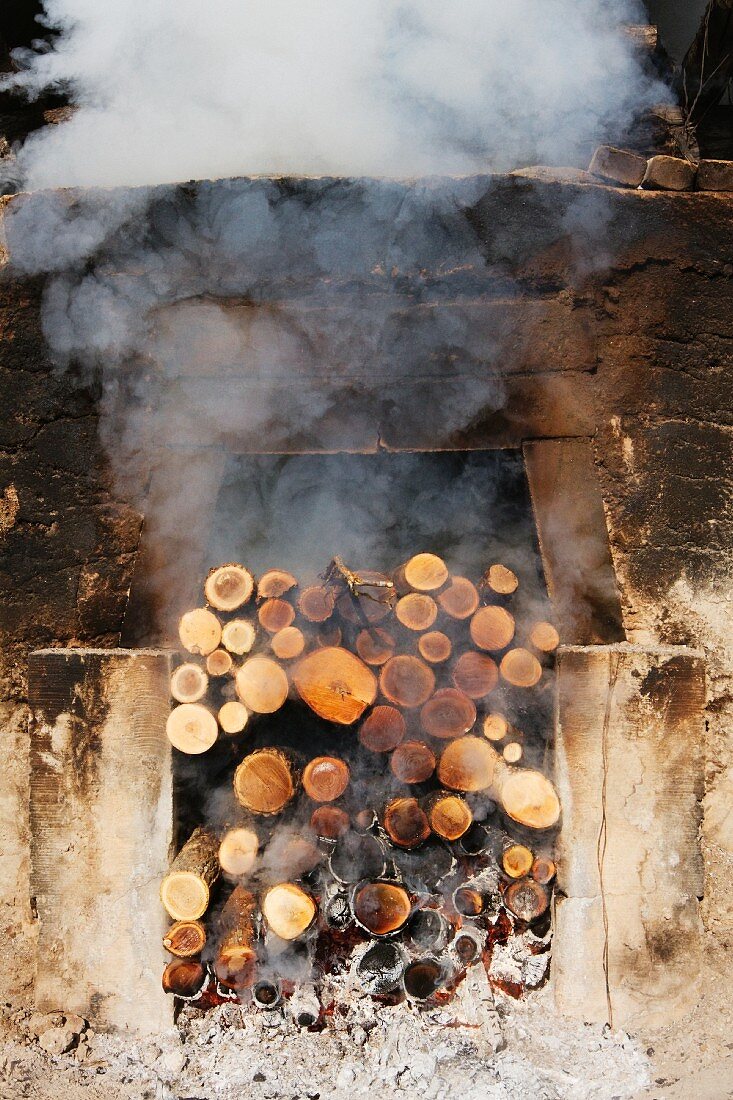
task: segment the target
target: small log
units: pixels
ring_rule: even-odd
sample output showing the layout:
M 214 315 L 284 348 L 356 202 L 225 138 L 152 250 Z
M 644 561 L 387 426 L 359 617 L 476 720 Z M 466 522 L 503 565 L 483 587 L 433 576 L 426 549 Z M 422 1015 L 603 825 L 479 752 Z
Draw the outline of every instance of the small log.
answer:
M 232 563 L 212 569 L 207 577 L 204 588 L 205 596 L 209 605 L 221 611 L 230 612 L 237 609 L 249 601 L 254 590 L 254 578 L 251 572 L 241 565 Z
M 443 588 L 449 576 L 448 568 L 443 560 L 434 554 L 422 553 L 413 557 L 397 570 L 394 578 L 396 587 L 401 591 L 408 590 L 419 592 L 436 592 Z
M 453 668 L 452 675 L 453 682 L 457 688 L 471 699 L 477 700 L 485 697 L 497 686 L 499 678 L 498 670 L 494 661 L 486 654 L 468 650 L 459 657 Z
M 515 843 L 509 845 L 504 851 L 502 855 L 502 866 L 505 873 L 513 879 L 520 879 L 528 874 L 533 864 L 533 853 L 525 846 L 521 844 Z
M 361 725 L 359 731 L 359 740 L 364 747 L 373 752 L 388 752 L 396 748 L 403 740 L 406 730 L 405 720 L 401 712 L 392 706 L 381 705 L 374 708 Z
M 275 747 L 256 751 L 246 756 L 236 770 L 234 777 L 234 792 L 240 804 L 246 809 L 256 814 L 271 815 L 281 812 L 295 794 L 296 785 L 291 762 L 285 754 Z
M 251 871 L 256 862 L 259 846 L 258 836 L 254 830 L 246 827 L 240 827 L 229 830 L 223 837 L 219 848 L 218 857 L 221 868 L 225 873 L 234 877 L 239 877 Z
M 314 921 L 316 913 L 316 906 L 310 895 L 293 883 L 283 883 L 268 889 L 262 901 L 262 913 L 269 927 L 279 938 L 288 941 L 296 939 L 305 933 Z
M 431 597 L 423 593 L 412 592 L 400 598 L 396 604 L 395 613 L 399 622 L 408 629 L 418 633 L 424 631 L 434 624 L 438 611 L 437 604 Z
M 300 697 L 318 716 L 328 721 L 343 725 L 350 725 L 360 718 L 366 708 L 372 704 L 376 696 L 377 682 L 371 670 L 355 655 L 345 649 L 337 647 L 326 647 L 315 651 L 305 657 L 294 667 L 293 680 Z
M 227 675 L 231 670 L 233 665 L 233 661 L 230 653 L 225 649 L 218 648 L 206 657 L 206 666 L 208 674 L 214 677 L 221 677 Z
M 356 641 L 356 649 L 359 656 L 365 663 L 374 666 L 382 666 L 394 653 L 396 642 L 392 635 L 382 628 L 374 627 L 369 629 L 362 630 L 358 635 Z
M 337 608 L 341 616 L 349 623 L 363 625 L 375 624 L 381 621 L 390 613 L 393 594 L 392 582 L 383 574 L 375 571 L 369 571 L 359 574 L 349 574 L 353 579 L 352 584 L 337 600 Z
M 166 732 L 169 740 L 176 749 L 187 754 L 196 755 L 208 751 L 218 739 L 218 726 L 216 718 L 206 707 L 199 703 L 184 703 L 172 709 L 166 723 Z
M 560 803 L 556 792 L 552 784 L 542 773 L 532 770 L 512 771 L 502 784 L 500 797 L 503 808 L 510 817 L 521 824 L 534 829 L 544 829 L 552 827 L 558 821 L 560 814 Z
M 349 768 L 345 761 L 337 757 L 321 756 L 311 760 L 304 769 L 302 779 L 303 787 L 307 795 L 316 802 L 331 802 L 339 798 L 348 787 L 350 775 Z
M 349 815 L 341 808 L 328 805 L 322 805 L 313 810 L 310 821 L 311 828 L 320 839 L 336 840 L 349 830 L 350 823 Z
M 523 748 L 520 742 L 514 741 L 509 742 L 503 747 L 502 754 L 505 761 L 510 764 L 515 764 L 520 762 L 523 756 Z
M 421 724 L 425 733 L 438 739 L 449 740 L 467 733 L 473 728 L 476 720 L 476 708 L 471 699 L 455 688 L 446 688 L 438 691 L 423 705 L 420 714 Z
M 453 619 L 462 620 L 469 618 L 475 613 L 479 605 L 479 594 L 474 584 L 465 577 L 453 576 L 449 583 L 437 597 L 438 603 L 443 612 Z
M 427 816 L 415 798 L 408 797 L 392 799 L 385 808 L 383 826 L 392 843 L 401 848 L 410 849 L 418 846 L 430 836 L 430 826 Z
M 199 666 L 192 663 L 184 663 L 176 668 L 171 677 L 170 688 L 172 697 L 179 703 L 193 703 L 203 698 L 208 688 L 208 678 L 205 672 Z
M 295 576 L 287 571 L 279 569 L 269 569 L 260 578 L 257 588 L 258 599 L 260 600 L 280 598 L 297 586 L 298 582 Z
M 206 932 L 203 924 L 197 920 L 176 921 L 167 931 L 163 938 L 163 945 L 166 950 L 177 958 L 190 958 L 200 954 L 206 943 Z
M 310 586 L 302 591 L 298 600 L 298 609 L 305 619 L 314 623 L 322 623 L 328 620 L 333 613 L 335 606 L 335 592 L 330 586 Z
M 452 900 L 455 910 L 461 915 L 471 917 L 479 916 L 483 911 L 485 906 L 485 901 L 483 896 L 479 890 L 473 887 L 463 886 L 455 889 Z
M 423 742 L 414 740 L 404 742 L 395 749 L 390 760 L 390 765 L 392 772 L 398 780 L 410 784 L 423 782 L 429 779 L 435 770 L 436 762 L 435 756 L 431 749 Z
M 219 841 L 213 832 L 198 826 L 175 858 L 161 885 L 160 896 L 165 909 L 173 920 L 198 920 L 207 909 L 210 897 L 210 889 L 219 876 L 220 870 L 218 858 Z
M 474 736 L 464 736 L 449 743 L 441 755 L 437 770 L 438 778 L 443 785 L 451 789 L 466 792 L 474 792 L 484 790 L 491 786 L 498 757 L 495 751 L 485 739 Z
M 198 608 L 187 612 L 183 615 L 179 623 L 179 637 L 182 645 L 187 651 L 197 655 L 206 656 L 218 647 L 221 641 L 222 628 L 216 616 L 206 608 Z
M 354 913 L 356 918 L 363 927 L 373 935 L 378 936 L 388 935 L 402 928 L 410 916 L 411 906 L 408 894 L 402 887 L 387 882 L 370 882 L 358 889 L 354 899 Z
M 223 732 L 229 735 L 236 735 L 242 732 L 245 728 L 249 718 L 249 714 L 246 707 L 239 701 L 232 700 L 223 704 L 218 713 L 218 722 Z
M 446 979 L 447 975 L 439 960 L 431 957 L 413 959 L 405 968 L 403 979 L 406 993 L 408 998 L 420 1001 L 427 1001 L 438 991 Z
M 222 643 L 229 652 L 239 656 L 249 653 L 253 647 L 256 637 L 256 632 L 253 623 L 248 620 L 236 619 L 225 624 L 222 629 Z
M 276 633 L 271 640 L 271 646 L 274 653 L 280 660 L 291 660 L 301 656 L 305 647 L 305 637 L 299 628 L 292 626 L 288 626 Z
M 382 694 L 393 704 L 407 708 L 421 706 L 433 694 L 435 686 L 435 676 L 432 670 L 419 658 L 407 655 L 400 655 L 391 658 L 383 667 L 379 681 Z
M 556 875 L 556 866 L 553 860 L 548 857 L 539 856 L 534 861 L 531 868 L 531 876 L 534 880 L 542 885 L 548 885 Z
M 495 605 L 490 605 L 481 608 L 473 615 L 470 625 L 470 635 L 475 645 L 480 649 L 488 651 L 498 651 L 506 648 L 513 639 L 515 631 L 515 619 L 505 608 Z
M 295 616 L 295 611 L 292 605 L 283 599 L 268 599 L 258 608 L 258 619 L 261 625 L 269 634 L 273 635 L 291 625 Z
M 515 648 L 507 652 L 502 659 L 499 666 L 502 677 L 513 686 L 527 688 L 536 685 L 542 677 L 542 667 L 536 657 L 524 648 Z
M 484 736 L 489 740 L 494 742 L 498 742 L 505 739 L 511 731 L 511 727 L 508 721 L 503 715 L 496 713 L 490 713 L 484 718 L 483 727 Z
M 517 576 L 512 570 L 498 563 L 491 566 L 483 576 L 482 587 L 489 592 L 502 596 L 512 595 L 517 589 L 519 584 Z
M 220 922 L 221 934 L 213 968 L 219 982 L 226 988 L 239 990 L 251 986 L 254 980 L 256 968 L 256 954 L 254 946 L 254 928 L 253 917 L 256 907 L 254 895 L 239 884 L 227 900 L 220 914 Z
M 503 900 L 506 907 L 521 920 L 527 923 L 532 923 L 545 913 L 549 906 L 549 895 L 544 887 L 530 878 L 524 878 L 511 884 L 504 893 Z
M 465 834 L 473 822 L 473 814 L 464 799 L 455 794 L 449 794 L 445 792 L 437 792 L 428 798 L 426 809 L 431 829 L 437 835 L 448 841 L 455 841 Z
M 165 992 L 176 996 L 190 998 L 200 992 L 206 980 L 206 970 L 202 963 L 191 959 L 173 961 L 166 966 L 162 979 L 162 985 Z
M 287 675 L 276 662 L 268 658 L 257 656 L 246 661 L 237 672 L 235 680 L 237 695 L 249 711 L 262 714 L 274 713 L 282 707 L 288 697 L 289 687 Z
M 544 653 L 550 653 L 557 649 L 560 642 L 559 634 L 555 627 L 549 622 L 541 621 L 533 625 L 529 634 L 529 641 L 535 648 Z
M 439 664 L 445 662 L 452 654 L 452 644 L 448 636 L 439 631 L 433 631 L 422 635 L 418 642 L 418 649 L 423 659 L 432 664 Z

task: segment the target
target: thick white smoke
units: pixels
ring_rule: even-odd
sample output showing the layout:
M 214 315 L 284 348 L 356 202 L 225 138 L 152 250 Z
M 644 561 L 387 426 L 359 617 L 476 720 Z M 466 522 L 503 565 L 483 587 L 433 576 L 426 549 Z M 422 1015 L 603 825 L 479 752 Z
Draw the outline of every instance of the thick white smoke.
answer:
M 637 0 L 299 0 L 45 0 L 48 22 L 62 31 L 53 50 L 20 58 L 25 70 L 15 79 L 32 93 L 52 85 L 70 85 L 79 110 L 70 122 L 35 134 L 20 153 L 20 167 L 29 188 L 150 183 L 256 174 L 411 175 L 503 170 L 525 163 L 573 163 L 595 141 L 620 130 L 633 111 L 665 98 L 664 91 L 643 72 L 618 24 L 645 20 Z

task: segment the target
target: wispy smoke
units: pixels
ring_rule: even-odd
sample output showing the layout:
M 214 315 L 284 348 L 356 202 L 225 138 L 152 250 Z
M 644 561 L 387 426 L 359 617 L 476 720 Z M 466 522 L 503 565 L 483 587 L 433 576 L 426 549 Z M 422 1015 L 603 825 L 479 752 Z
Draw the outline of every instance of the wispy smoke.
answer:
M 639 0 L 368 0 L 208 0 L 45 0 L 48 22 L 62 31 L 53 49 L 17 57 L 24 67 L 16 82 L 33 94 L 51 86 L 70 87 L 79 110 L 70 122 L 32 136 L 19 156 L 27 187 L 128 185 L 257 174 L 412 175 L 506 170 L 522 163 L 573 163 L 589 144 L 623 128 L 633 111 L 664 99 L 665 92 L 643 72 L 618 24 L 646 21 Z

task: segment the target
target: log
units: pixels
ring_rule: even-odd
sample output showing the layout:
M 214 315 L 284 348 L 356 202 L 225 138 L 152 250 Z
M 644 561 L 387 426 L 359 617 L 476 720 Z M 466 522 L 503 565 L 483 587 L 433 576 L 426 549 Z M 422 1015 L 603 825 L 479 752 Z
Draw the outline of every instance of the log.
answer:
M 418 642 L 418 650 L 423 659 L 432 664 L 439 664 L 445 662 L 452 654 L 452 644 L 449 638 L 443 632 L 433 631 L 422 635 Z
M 513 879 L 519 879 L 528 875 L 532 867 L 534 859 L 532 851 L 522 844 L 515 843 L 507 846 L 502 855 L 502 866 L 505 873 Z
M 513 686 L 527 688 L 536 685 L 542 677 L 542 667 L 536 657 L 524 648 L 515 648 L 507 652 L 502 659 L 499 667 L 502 677 Z
M 276 633 L 271 640 L 271 646 L 275 656 L 282 660 L 291 660 L 301 656 L 305 648 L 305 637 L 299 628 L 292 626 L 288 626 Z
M 174 860 L 161 885 L 160 896 L 164 907 L 173 920 L 198 920 L 208 908 L 211 887 L 219 877 L 220 869 L 218 858 L 219 842 L 215 834 L 199 825 Z
M 254 946 L 254 928 L 253 917 L 256 907 L 254 895 L 239 884 L 233 891 L 222 909 L 219 921 L 221 932 L 213 969 L 220 984 L 226 988 L 239 990 L 251 986 L 254 980 L 256 969 L 256 952 Z
M 308 586 L 300 595 L 298 602 L 298 609 L 306 620 L 316 623 L 322 623 L 328 620 L 333 613 L 335 606 L 335 592 L 330 586 Z
M 435 756 L 431 749 L 423 742 L 415 740 L 410 740 L 404 742 L 395 749 L 390 760 L 390 765 L 392 772 L 398 780 L 409 784 L 423 782 L 429 779 L 435 770 L 436 762 Z
M 377 682 L 372 672 L 357 656 L 340 647 L 326 647 L 315 651 L 305 657 L 294 667 L 293 680 L 300 697 L 318 716 L 328 721 L 343 725 L 352 725 L 374 701 L 377 689 Z
M 440 962 L 436 958 L 426 957 L 411 961 L 405 969 L 403 979 L 406 993 L 409 998 L 419 1001 L 425 1001 L 432 997 L 440 988 L 447 976 Z
M 222 629 L 222 643 L 229 652 L 239 656 L 250 652 L 256 639 L 256 632 L 253 623 L 248 620 L 235 619 L 224 625 Z
M 337 647 L 341 646 L 343 636 L 342 631 L 339 625 L 335 623 L 325 622 L 319 627 L 317 635 L 317 641 L 319 646 L 324 647 Z
M 521 920 L 527 923 L 532 923 L 545 913 L 549 906 L 549 895 L 544 887 L 530 878 L 524 878 L 511 884 L 504 893 L 503 900 L 506 907 Z
M 484 735 L 488 740 L 496 742 L 503 740 L 508 736 L 511 730 L 511 726 L 507 720 L 503 715 L 496 713 L 490 713 L 484 718 L 483 727 L 483 731 Z
M 292 605 L 283 599 L 269 599 L 260 605 L 258 612 L 258 619 L 261 625 L 269 634 L 273 635 L 291 625 L 295 616 L 295 611 Z
M 545 621 L 541 621 L 534 624 L 531 629 L 529 635 L 529 640 L 533 647 L 544 653 L 552 653 L 558 646 L 560 641 L 559 634 L 555 627 L 550 623 Z
M 358 889 L 354 899 L 354 913 L 356 918 L 363 927 L 373 935 L 378 936 L 388 935 L 402 928 L 410 916 L 411 906 L 408 894 L 402 887 L 391 883 L 381 882 L 370 882 Z
M 171 744 L 180 751 L 192 755 L 200 754 L 209 750 L 218 739 L 218 725 L 215 717 L 206 707 L 199 703 L 184 703 L 172 709 L 166 723 L 166 733 Z
M 280 598 L 297 586 L 298 582 L 295 576 L 287 571 L 279 569 L 269 569 L 260 577 L 257 588 L 258 600 Z
M 444 586 L 449 576 L 448 569 L 443 560 L 434 554 L 426 553 L 421 553 L 414 556 L 396 571 L 394 580 L 398 590 L 410 590 L 418 592 L 436 592 Z
M 212 612 L 204 608 L 198 608 L 187 612 L 183 615 L 179 623 L 179 637 L 182 645 L 187 651 L 197 655 L 206 656 L 218 647 L 221 641 L 221 635 L 222 629 L 218 619 Z
M 206 932 L 203 924 L 198 920 L 176 921 L 167 931 L 163 939 L 163 945 L 166 950 L 178 958 L 188 958 L 199 955 L 203 949 L 206 942 Z
M 426 810 L 431 829 L 437 835 L 451 842 L 457 840 L 466 833 L 473 821 L 473 814 L 464 799 L 455 794 L 449 794 L 445 792 L 437 792 L 428 799 Z
M 345 591 L 337 600 L 337 608 L 340 614 L 347 622 L 364 625 L 375 624 L 381 621 L 390 613 L 393 590 L 392 584 L 384 574 L 372 570 L 357 575 L 358 587 Z
M 495 605 L 490 605 L 480 608 L 473 616 L 470 623 L 470 634 L 473 642 L 480 649 L 488 651 L 498 651 L 506 648 L 513 639 L 515 631 L 515 619 L 505 608 Z
M 316 808 L 311 815 L 310 824 L 312 829 L 319 838 L 331 840 L 336 840 L 349 829 L 350 821 L 348 814 L 340 808 L 328 805 L 321 805 Z
M 192 663 L 184 663 L 176 668 L 171 677 L 170 688 L 172 697 L 179 703 L 193 703 L 203 698 L 208 688 L 208 678 L 205 672 L 199 666 Z
M 254 590 L 254 578 L 251 572 L 239 564 L 232 563 L 212 569 L 209 573 L 205 582 L 204 590 L 206 599 L 209 605 L 221 611 L 230 612 L 235 610 L 247 603 L 251 597 Z
M 480 915 L 483 911 L 485 906 L 485 901 L 481 892 L 476 888 L 467 886 L 463 886 L 455 889 L 452 900 L 455 911 L 464 916 L 473 917 Z
M 556 875 L 556 866 L 553 860 L 548 857 L 540 856 L 533 861 L 531 869 L 531 876 L 534 880 L 542 885 L 548 885 Z
M 436 621 L 438 610 L 436 602 L 426 594 L 413 592 L 401 597 L 396 604 L 395 613 L 399 622 L 408 629 L 418 633 L 427 630 Z
M 471 617 L 476 611 L 479 605 L 479 594 L 474 584 L 465 577 L 455 576 L 450 579 L 449 584 L 441 591 L 437 598 L 438 603 L 442 611 L 450 617 L 457 620 L 464 620 Z
M 236 735 L 244 731 L 249 718 L 249 713 L 244 705 L 238 701 L 232 700 L 223 704 L 218 713 L 218 721 L 223 732 L 229 735 Z
M 417 847 L 430 836 L 430 825 L 427 816 L 415 798 L 406 797 L 391 800 L 385 808 L 383 826 L 392 843 L 401 848 L 409 849 Z
M 237 672 L 235 680 L 237 695 L 249 711 L 262 714 L 274 713 L 282 707 L 288 697 L 289 687 L 287 675 L 276 662 L 268 658 L 256 656 L 246 661 Z
M 502 784 L 500 797 L 503 809 L 512 819 L 528 827 L 536 829 L 546 829 L 556 824 L 560 815 L 560 803 L 556 792 L 552 784 L 542 773 L 532 770 L 512 771 Z
M 234 777 L 234 791 L 238 801 L 246 809 L 256 814 L 271 815 L 279 813 L 291 800 L 295 793 L 296 785 L 291 762 L 283 752 L 275 748 L 269 748 L 256 751 L 246 756 L 236 770 Z
M 454 666 L 452 674 L 453 682 L 458 689 L 470 698 L 475 700 L 484 698 L 497 686 L 499 679 L 499 673 L 495 662 L 486 654 L 473 651 L 467 651 L 460 656 Z
M 421 724 L 425 734 L 443 740 L 453 739 L 469 732 L 474 726 L 476 719 L 476 708 L 471 699 L 455 688 L 447 688 L 437 691 L 423 706 L 420 713 Z
M 374 666 L 382 666 L 394 653 L 396 642 L 392 635 L 382 628 L 375 627 L 363 630 L 358 634 L 356 641 L 356 649 L 359 656 L 365 663 Z
M 262 901 L 262 912 L 266 922 L 273 933 L 283 940 L 290 941 L 298 938 L 306 932 L 314 921 L 316 913 L 316 906 L 311 896 L 294 883 L 283 883 L 268 889 Z
M 348 786 L 350 777 L 349 767 L 345 761 L 339 758 L 326 756 L 321 756 L 313 759 L 307 764 L 303 772 L 302 781 L 305 792 L 313 800 L 319 802 L 332 802 L 339 798 L 345 791 Z
M 379 705 L 372 710 L 359 728 L 359 740 L 364 747 L 373 752 L 388 752 L 396 748 L 403 740 L 406 730 L 406 722 L 400 711 L 391 706 Z
M 232 876 L 237 877 L 247 874 L 255 865 L 259 847 L 258 834 L 252 829 L 244 827 L 230 829 L 223 837 L 219 848 L 218 857 L 220 866 L 223 872 Z
M 225 649 L 218 648 L 206 657 L 206 666 L 208 674 L 214 677 L 221 677 L 227 675 L 231 670 L 233 665 L 233 661 L 229 652 Z
M 393 704 L 407 708 L 421 706 L 433 694 L 435 686 L 435 676 L 432 670 L 419 658 L 407 655 L 400 655 L 391 658 L 383 667 L 379 683 L 382 694 Z
M 498 563 L 491 566 L 484 575 L 482 582 L 482 587 L 489 592 L 502 596 L 512 595 L 517 589 L 519 584 L 516 574 L 510 568 Z
M 206 979 L 206 969 L 200 962 L 193 960 L 175 960 L 167 965 L 164 971 L 162 979 L 162 985 L 165 992 L 176 996 L 191 998 L 201 991 Z
M 515 764 L 520 762 L 523 756 L 523 747 L 519 742 L 515 741 L 508 742 L 503 748 L 502 754 L 505 761 L 510 764 Z
M 497 758 L 495 750 L 482 738 L 468 735 L 457 739 L 449 743 L 443 752 L 438 764 L 437 777 L 443 785 L 451 789 L 466 792 L 474 792 L 487 789 L 492 784 Z

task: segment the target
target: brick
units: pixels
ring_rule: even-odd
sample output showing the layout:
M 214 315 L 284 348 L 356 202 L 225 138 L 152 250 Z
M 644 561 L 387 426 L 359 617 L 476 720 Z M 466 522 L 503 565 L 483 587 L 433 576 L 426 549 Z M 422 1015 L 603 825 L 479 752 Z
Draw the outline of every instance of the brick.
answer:
M 664 155 L 657 155 L 649 159 L 642 182 L 642 188 L 653 190 L 688 191 L 693 189 L 695 184 L 696 166 L 683 158 L 677 158 Z
M 700 191 L 733 191 L 733 161 L 727 160 L 710 160 L 702 159 L 699 164 L 696 180 L 696 189 Z
M 622 185 L 632 187 L 638 187 L 641 183 L 645 173 L 647 165 L 645 158 L 618 148 L 604 145 L 597 148 L 591 160 L 588 171 L 592 174 Z

